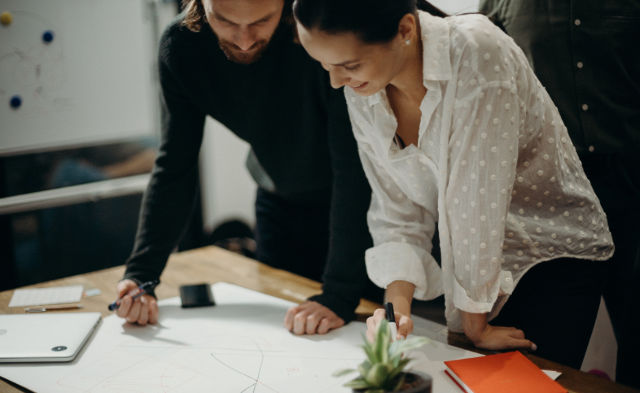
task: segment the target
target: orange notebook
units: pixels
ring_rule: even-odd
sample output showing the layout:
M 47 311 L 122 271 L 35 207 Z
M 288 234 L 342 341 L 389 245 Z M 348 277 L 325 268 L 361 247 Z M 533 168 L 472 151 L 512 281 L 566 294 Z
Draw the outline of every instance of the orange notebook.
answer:
M 445 371 L 464 392 L 469 393 L 567 393 L 566 389 L 543 373 L 538 367 L 518 351 L 443 362 L 449 368 Z

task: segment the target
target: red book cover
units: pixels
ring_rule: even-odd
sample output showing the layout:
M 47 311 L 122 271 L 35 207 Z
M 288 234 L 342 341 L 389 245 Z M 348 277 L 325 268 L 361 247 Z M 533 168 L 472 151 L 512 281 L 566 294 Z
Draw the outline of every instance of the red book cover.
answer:
M 450 369 L 445 371 L 464 392 L 469 393 L 567 393 L 566 389 L 543 373 L 538 367 L 518 351 L 443 362 Z

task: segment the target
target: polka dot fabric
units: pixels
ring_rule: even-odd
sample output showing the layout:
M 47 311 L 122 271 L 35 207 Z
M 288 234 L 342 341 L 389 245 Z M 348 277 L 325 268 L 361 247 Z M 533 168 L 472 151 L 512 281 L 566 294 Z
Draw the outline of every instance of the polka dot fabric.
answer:
M 373 191 L 368 221 L 374 244 L 366 253 L 367 270 L 372 281 L 383 288 L 396 279 L 416 284 L 415 298 L 430 299 L 444 292 L 449 329 L 462 331 L 458 310 L 496 315 L 525 272 L 538 262 L 564 257 L 598 260 L 609 259 L 614 249 L 605 215 L 586 176 L 556 107 L 531 70 L 524 55 L 512 40 L 482 15 L 453 16 L 443 19 L 419 12 L 423 49 L 423 82 L 427 91 L 420 108 L 422 113 L 418 144 L 401 149 L 393 142 L 397 123 L 384 91 L 362 98 L 345 86 L 345 95 L 362 162 Z M 430 253 L 436 222 L 439 228 L 442 259 L 440 268 Z

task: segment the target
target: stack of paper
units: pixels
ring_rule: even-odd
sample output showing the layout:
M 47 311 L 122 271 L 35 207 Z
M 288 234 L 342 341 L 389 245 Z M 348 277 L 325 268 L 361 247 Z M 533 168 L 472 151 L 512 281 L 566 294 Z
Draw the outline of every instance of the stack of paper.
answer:
M 81 300 L 83 289 L 83 285 L 76 285 L 72 286 L 55 287 L 47 288 L 25 289 L 15 290 L 9 305 L 9 307 L 22 307 L 36 305 L 63 304 L 77 302 Z

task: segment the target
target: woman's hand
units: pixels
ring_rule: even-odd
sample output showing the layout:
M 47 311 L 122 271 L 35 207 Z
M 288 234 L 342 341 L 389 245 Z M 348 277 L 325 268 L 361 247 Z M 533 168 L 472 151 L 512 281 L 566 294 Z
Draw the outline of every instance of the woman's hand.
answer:
M 382 323 L 388 323 L 385 317 L 386 314 L 385 309 L 380 308 L 375 310 L 373 315 L 366 320 L 367 328 L 366 337 L 371 342 L 373 342 L 379 325 Z M 413 322 L 409 316 L 399 312 L 394 312 L 397 330 L 397 336 L 392 338 L 393 340 L 406 338 L 413 330 Z
M 485 329 L 477 336 L 472 340 L 475 346 L 479 348 L 491 350 L 520 349 L 519 348 L 529 349 L 535 351 L 538 347 L 532 342 L 525 338 L 524 332 L 522 330 L 512 327 L 494 326 L 487 324 Z
M 415 285 L 406 281 L 398 280 L 390 283 L 385 290 L 385 296 L 386 302 L 391 302 L 394 307 L 394 313 L 398 335 L 392 339 L 406 338 L 413 330 L 413 322 L 410 317 L 411 313 L 411 303 L 415 289 Z M 386 313 L 384 309 L 376 309 L 373 315 L 367 319 L 367 339 L 372 342 L 380 323 L 384 321 L 386 324 Z
M 487 323 L 486 314 L 468 313 L 460 310 L 465 334 L 474 344 L 478 348 L 493 350 L 518 349 L 523 348 L 536 351 L 537 347 L 534 343 L 525 338 L 525 334 L 522 330 L 512 327 L 492 326 Z

